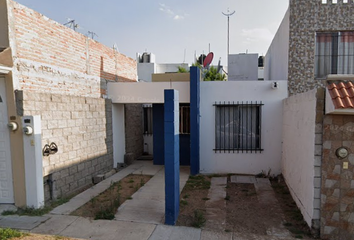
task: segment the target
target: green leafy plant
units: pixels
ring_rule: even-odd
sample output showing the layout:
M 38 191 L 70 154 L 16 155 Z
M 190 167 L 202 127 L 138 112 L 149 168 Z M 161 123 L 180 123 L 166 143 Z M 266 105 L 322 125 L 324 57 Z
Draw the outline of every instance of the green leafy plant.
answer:
M 178 73 L 187 73 L 188 72 L 187 69 L 181 66 L 178 66 Z
M 226 75 L 222 73 L 217 72 L 217 68 L 213 66 L 212 65 L 206 73 L 205 73 L 204 77 L 204 81 L 225 81 L 226 79 Z
M 11 229 L 7 228 L 6 229 L 0 228 L 0 240 L 5 240 L 17 237 L 22 237 L 24 234 L 16 230 Z

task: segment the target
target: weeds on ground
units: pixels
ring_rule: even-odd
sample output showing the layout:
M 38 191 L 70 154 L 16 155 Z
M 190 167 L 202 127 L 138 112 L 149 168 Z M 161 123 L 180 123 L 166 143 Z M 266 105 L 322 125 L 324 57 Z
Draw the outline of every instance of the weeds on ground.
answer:
M 6 229 L 0 228 L 0 240 L 5 240 L 17 237 L 22 237 L 24 234 L 16 230 L 11 229 L 7 228 Z
M 194 211 L 194 216 L 192 226 L 196 228 L 200 228 L 204 226 L 206 221 L 206 219 L 204 215 L 203 211 L 197 209 L 197 210 Z
M 96 220 L 100 219 L 113 220 L 119 207 L 124 201 L 132 199 L 131 195 L 133 194 L 150 179 L 150 176 L 136 175 L 129 175 L 125 178 L 124 178 L 118 182 L 111 182 L 107 190 L 106 190 L 97 196 L 94 197 L 88 202 L 70 214 L 86 217 L 90 217 Z
M 102 219 L 110 220 L 114 219 L 116 210 L 120 206 L 121 202 L 121 196 L 120 192 L 121 188 L 120 182 L 115 183 L 111 182 L 110 187 L 106 190 L 109 191 L 109 202 L 108 206 L 104 207 L 100 207 L 100 209 L 95 215 L 95 220 Z M 94 198 L 90 201 L 96 203 L 97 200 L 98 199 Z
M 185 200 L 181 200 L 180 202 L 180 206 L 184 206 L 188 205 L 188 202 Z
M 48 205 L 37 209 L 33 207 L 28 207 L 18 208 L 16 211 L 12 210 L 7 210 L 3 212 L 2 211 L 2 215 L 18 215 L 37 216 L 41 216 L 48 213 L 53 209 L 58 206 L 63 204 L 69 201 L 70 198 L 61 198 L 55 201 L 54 201 Z
M 211 184 L 211 182 L 206 178 L 207 177 L 202 175 L 199 175 L 195 176 L 190 176 L 185 186 L 185 189 L 188 190 L 194 190 L 209 189 Z

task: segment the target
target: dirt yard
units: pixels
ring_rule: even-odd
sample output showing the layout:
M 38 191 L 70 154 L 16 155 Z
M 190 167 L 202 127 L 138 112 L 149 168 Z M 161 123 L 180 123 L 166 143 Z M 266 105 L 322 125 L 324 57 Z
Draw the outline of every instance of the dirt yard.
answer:
M 225 232 L 243 232 L 263 235 L 267 234 L 267 229 L 274 227 L 279 227 L 279 223 L 283 222 L 284 227 L 288 229 L 294 236 L 299 238 L 306 237 L 311 237 L 309 229 L 303 220 L 300 212 L 297 208 L 287 188 L 286 184 L 282 181 L 278 182 L 277 178 L 271 181 L 274 192 L 279 203 L 280 210 L 265 207 L 259 202 L 254 184 L 249 184 L 231 183 L 228 176 L 225 201 L 226 201 L 226 217 Z M 200 227 L 206 229 L 204 225 L 206 221 L 205 217 L 206 209 L 205 204 L 207 200 L 211 176 L 199 176 L 190 178 L 187 183 L 181 194 L 180 205 L 180 213 L 177 224 L 181 226 Z
M 152 177 L 145 175 L 129 175 L 120 181 L 116 183 L 112 183 L 108 189 L 85 204 L 70 214 L 72 215 L 97 219 L 106 219 L 110 220 L 114 218 L 115 213 L 116 213 L 119 206 L 127 200 L 130 200 L 132 195 L 144 185 Z

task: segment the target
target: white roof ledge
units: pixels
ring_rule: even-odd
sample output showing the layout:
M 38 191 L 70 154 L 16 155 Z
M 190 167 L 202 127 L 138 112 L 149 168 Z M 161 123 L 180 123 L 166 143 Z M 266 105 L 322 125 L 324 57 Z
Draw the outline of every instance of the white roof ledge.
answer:
M 354 80 L 354 74 L 329 74 L 326 79 L 327 80 Z
M 11 70 L 12 72 L 12 68 L 0 65 L 0 74 L 8 74 Z

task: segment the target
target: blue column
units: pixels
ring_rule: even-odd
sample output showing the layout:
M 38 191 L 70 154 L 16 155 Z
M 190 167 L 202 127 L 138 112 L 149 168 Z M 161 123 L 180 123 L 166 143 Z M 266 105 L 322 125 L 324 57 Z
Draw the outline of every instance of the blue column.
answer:
M 197 67 L 191 67 L 190 70 L 190 127 L 190 138 L 191 142 L 190 159 L 190 171 L 191 175 L 195 175 L 199 174 L 200 168 L 200 69 Z
M 179 143 L 179 98 L 178 91 L 174 90 L 165 90 L 164 95 L 165 100 L 164 107 L 164 146 L 165 168 L 165 224 L 170 225 L 175 225 L 178 217 L 179 211 Z

